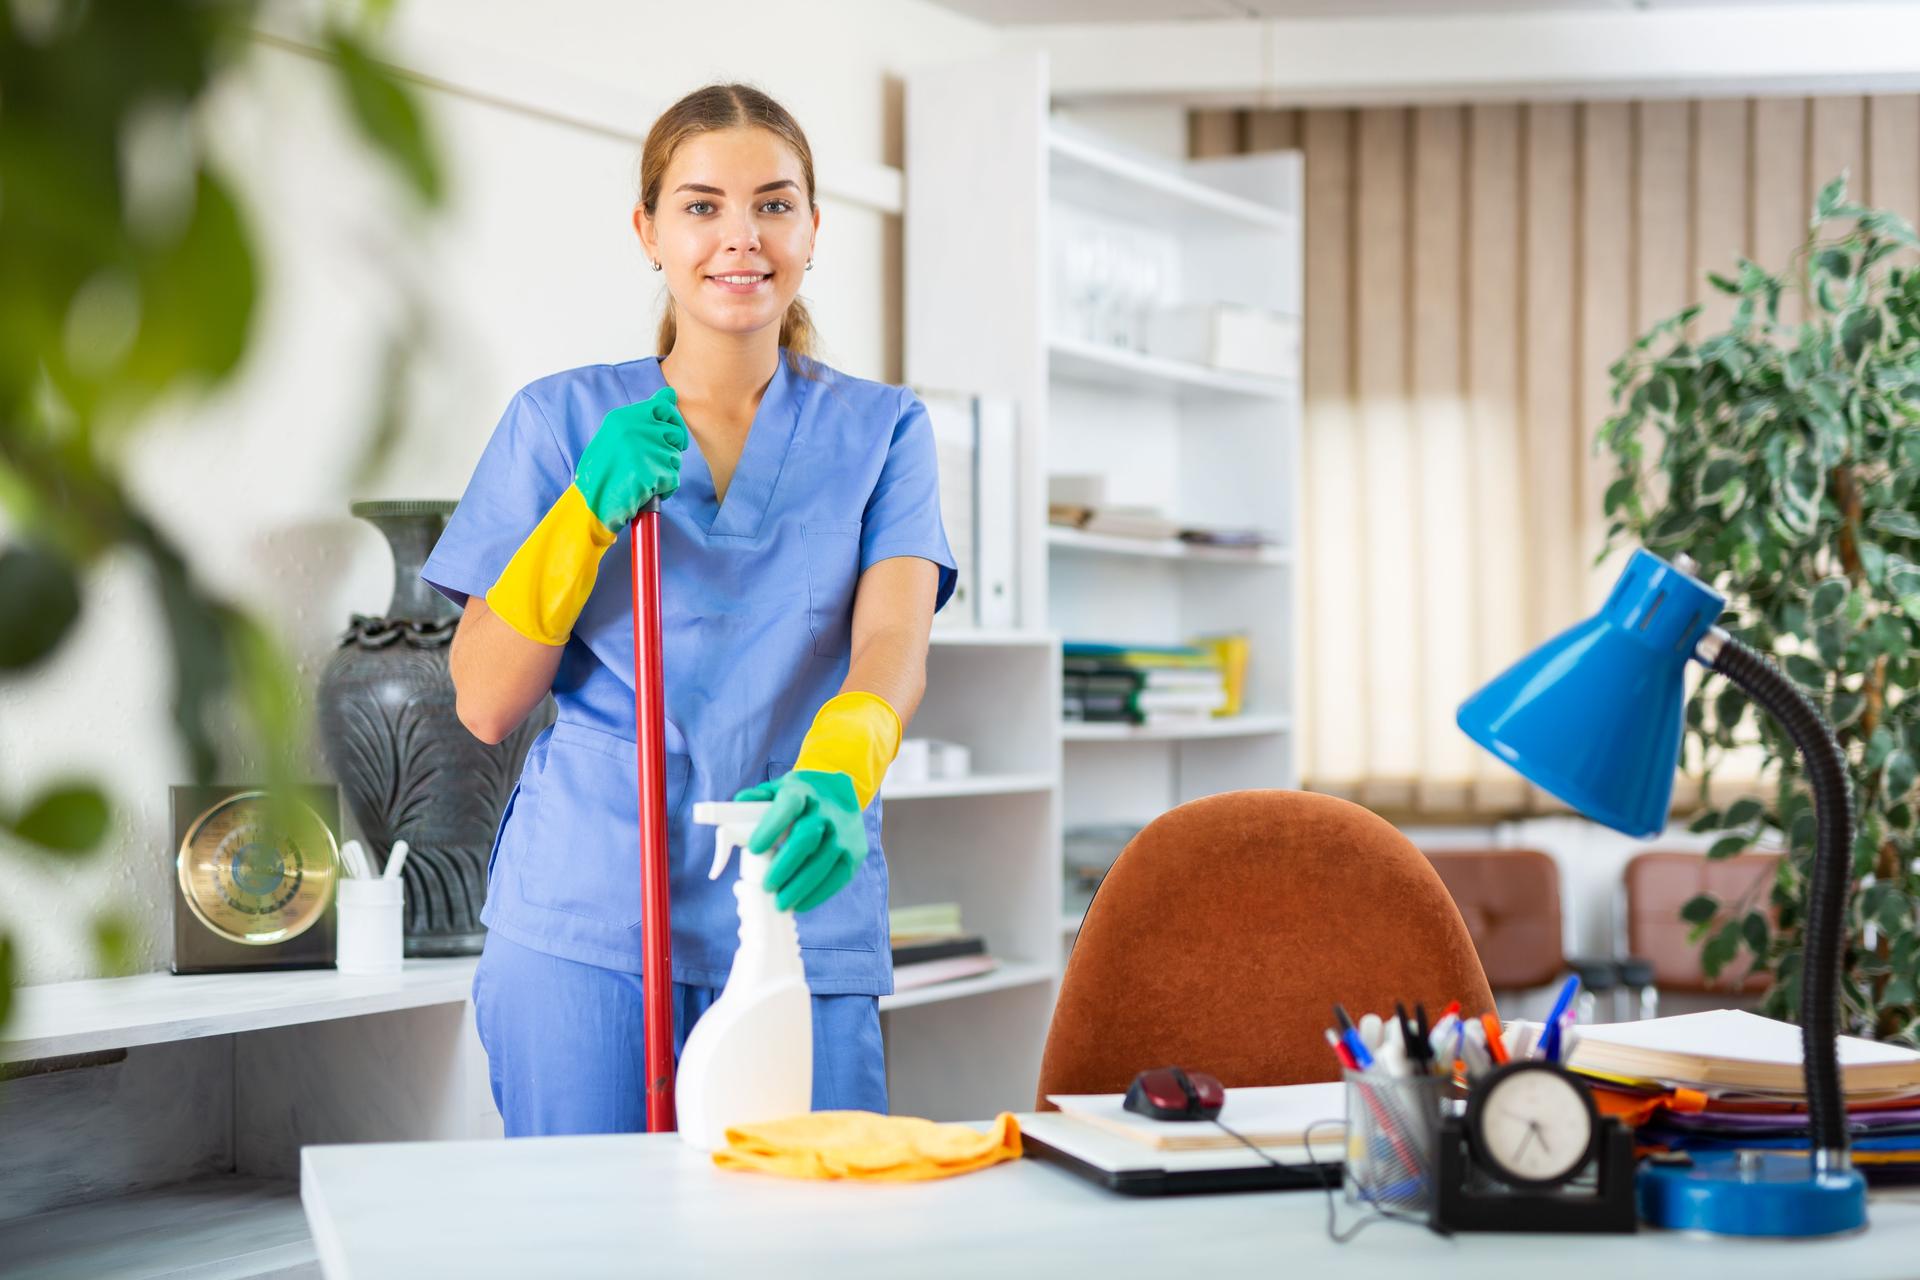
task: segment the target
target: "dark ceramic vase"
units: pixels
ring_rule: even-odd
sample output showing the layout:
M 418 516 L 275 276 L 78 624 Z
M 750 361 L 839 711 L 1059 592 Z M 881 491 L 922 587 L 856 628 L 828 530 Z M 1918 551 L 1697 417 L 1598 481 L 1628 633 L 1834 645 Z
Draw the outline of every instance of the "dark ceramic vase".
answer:
M 489 747 L 458 721 L 448 653 L 460 612 L 418 577 L 455 504 L 447 501 L 377 501 L 354 503 L 351 513 L 374 524 L 388 540 L 395 565 L 395 589 L 385 617 L 355 615 L 320 683 L 317 708 L 323 748 L 375 864 L 383 867 L 393 843 L 404 838 L 411 848 L 404 866 L 406 956 L 477 954 L 485 934 L 478 917 L 485 898 L 487 864 L 497 823 L 532 739 L 553 719 L 553 703 L 547 698 L 508 739 Z

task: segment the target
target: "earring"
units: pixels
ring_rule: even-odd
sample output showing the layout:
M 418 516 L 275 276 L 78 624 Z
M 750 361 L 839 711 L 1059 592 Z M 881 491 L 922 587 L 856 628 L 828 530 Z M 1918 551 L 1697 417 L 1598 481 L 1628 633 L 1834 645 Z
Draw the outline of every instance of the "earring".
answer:
M 804 270 L 811 271 L 814 265 L 813 260 L 810 258 L 805 265 Z
M 656 260 L 650 260 L 650 266 L 653 271 L 658 272 L 663 269 L 661 261 Z

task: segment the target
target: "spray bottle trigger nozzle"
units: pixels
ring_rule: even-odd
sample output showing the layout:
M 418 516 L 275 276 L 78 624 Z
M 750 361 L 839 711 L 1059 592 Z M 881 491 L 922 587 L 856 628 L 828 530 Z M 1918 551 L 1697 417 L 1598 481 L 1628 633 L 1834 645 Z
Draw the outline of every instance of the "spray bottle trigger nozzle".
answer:
M 771 801 L 738 801 L 732 802 L 708 801 L 694 805 L 694 821 L 699 824 L 717 826 L 716 851 L 709 873 L 709 880 L 718 880 L 724 871 L 736 844 L 744 851 L 760 819 L 771 806 Z

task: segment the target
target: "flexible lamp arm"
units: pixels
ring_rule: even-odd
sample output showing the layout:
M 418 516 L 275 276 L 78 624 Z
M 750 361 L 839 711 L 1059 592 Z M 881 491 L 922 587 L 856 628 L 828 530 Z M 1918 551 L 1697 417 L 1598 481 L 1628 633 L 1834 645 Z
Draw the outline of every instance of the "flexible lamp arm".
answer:
M 1815 808 L 1817 831 L 1810 881 L 1802 962 L 1800 1016 L 1803 1041 L 1804 1088 L 1808 1099 L 1811 1140 L 1816 1173 L 1848 1169 L 1848 1139 L 1836 1055 L 1837 1007 L 1843 942 L 1842 921 L 1851 877 L 1854 813 L 1845 755 L 1829 725 L 1808 697 L 1769 660 L 1716 626 L 1699 641 L 1694 658 L 1726 677 L 1784 726 L 1803 757 Z

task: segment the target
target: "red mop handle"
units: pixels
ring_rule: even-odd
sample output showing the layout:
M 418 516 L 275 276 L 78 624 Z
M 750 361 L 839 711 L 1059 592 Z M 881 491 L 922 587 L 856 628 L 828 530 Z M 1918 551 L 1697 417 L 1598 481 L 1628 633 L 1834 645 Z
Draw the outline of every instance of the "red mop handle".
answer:
M 643 949 L 643 980 L 647 1129 L 650 1133 L 675 1131 L 671 947 L 664 733 L 664 704 L 659 571 L 658 498 L 645 504 L 631 525 L 634 626 L 636 741 L 637 750 Z

